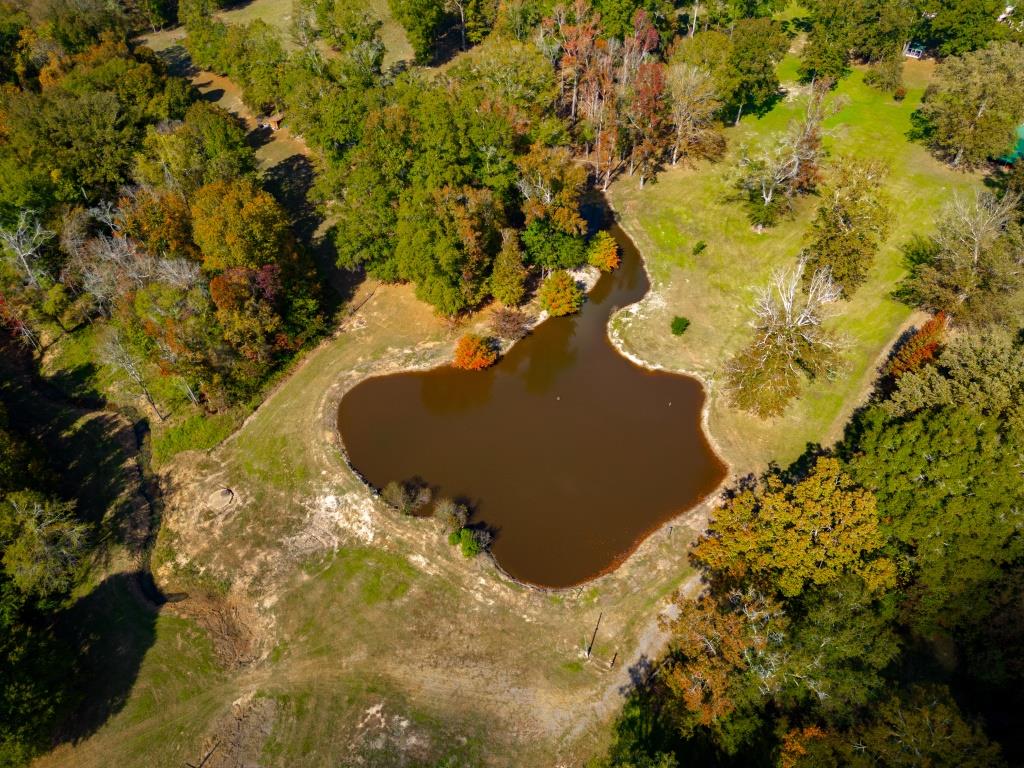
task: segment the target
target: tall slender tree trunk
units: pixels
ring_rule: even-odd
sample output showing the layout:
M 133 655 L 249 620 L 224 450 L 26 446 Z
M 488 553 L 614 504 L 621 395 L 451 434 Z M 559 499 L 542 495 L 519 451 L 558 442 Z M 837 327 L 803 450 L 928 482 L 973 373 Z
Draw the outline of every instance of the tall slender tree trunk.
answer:
M 27 260 L 26 254 L 19 249 L 18 254 L 19 259 L 20 259 L 29 281 L 33 287 L 38 289 L 40 287 L 37 279 Z
M 698 3 L 694 1 L 693 10 L 693 14 L 690 27 L 689 34 L 691 38 L 695 35 L 697 23 L 698 15 Z

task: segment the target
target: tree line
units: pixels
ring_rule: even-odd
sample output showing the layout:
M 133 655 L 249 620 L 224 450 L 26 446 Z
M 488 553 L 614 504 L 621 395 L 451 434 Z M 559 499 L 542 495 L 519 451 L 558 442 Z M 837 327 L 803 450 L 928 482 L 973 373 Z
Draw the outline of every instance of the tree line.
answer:
M 704 584 L 697 600 L 680 597 L 664 627 L 671 633 L 670 651 L 655 673 L 633 696 L 619 722 L 614 747 L 597 765 L 670 767 L 690 764 L 789 766 L 996 766 L 1016 763 L 1021 755 L 1011 713 L 1020 712 L 1022 620 L 1021 463 L 1024 447 L 1020 406 L 1024 377 L 1024 338 L 1003 324 L 985 323 L 949 327 L 949 315 L 941 314 L 918 328 L 893 355 L 869 404 L 852 418 L 842 442 L 831 451 L 812 449 L 790 467 L 745 480 L 729 491 L 689 555 Z

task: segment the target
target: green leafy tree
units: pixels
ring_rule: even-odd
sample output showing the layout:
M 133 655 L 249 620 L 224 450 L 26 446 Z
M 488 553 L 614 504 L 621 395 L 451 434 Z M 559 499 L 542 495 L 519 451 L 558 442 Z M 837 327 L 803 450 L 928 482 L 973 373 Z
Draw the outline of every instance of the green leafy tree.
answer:
M 964 768 L 998 768 L 1005 765 L 998 746 L 989 740 L 980 726 L 964 717 L 949 691 L 937 686 L 913 686 L 908 692 L 892 697 L 878 705 L 865 725 L 854 729 L 847 739 L 846 753 L 853 768 L 881 765 L 892 766 L 960 766 Z
M 142 150 L 136 157 L 135 173 L 139 180 L 151 185 L 168 186 L 189 197 L 201 186 L 215 182 L 228 181 L 252 174 L 256 169 L 255 153 L 246 140 L 246 131 L 235 117 L 215 105 L 198 101 L 188 109 L 182 123 L 173 127 L 150 127 L 144 140 Z
M 801 51 L 799 73 L 802 80 L 809 81 L 822 76 L 837 81 L 849 72 L 849 60 L 853 44 L 855 21 L 855 3 L 838 0 L 820 0 L 811 4 L 812 12 L 812 20 L 806 43 Z
M 1000 43 L 960 56 L 952 56 L 941 63 L 935 73 L 934 84 L 929 90 L 919 112 L 925 123 L 925 138 L 936 153 L 956 167 L 972 168 L 986 162 L 988 158 L 1004 154 L 1013 144 L 1015 130 L 1024 111 L 1024 46 L 1017 43 Z
M 236 267 L 254 268 L 278 261 L 290 243 L 291 233 L 286 213 L 269 193 L 261 189 L 250 178 L 232 181 L 217 181 L 200 188 L 195 194 L 191 204 L 194 238 L 202 254 L 204 269 L 213 273 Z
M 982 48 L 988 43 L 1001 37 L 1004 30 L 998 22 L 998 18 L 1005 8 L 1005 4 L 1000 0 L 948 0 L 944 2 L 933 2 L 926 4 L 932 13 L 928 25 L 928 29 L 933 42 L 943 56 L 959 55 Z
M 491 292 L 496 299 L 508 307 L 516 307 L 522 303 L 525 292 L 525 283 L 528 272 L 523 264 L 523 256 L 519 244 L 518 233 L 512 229 L 504 229 L 502 233 L 502 246 L 496 257 L 491 278 Z
M 838 459 L 820 458 L 805 479 L 789 484 L 776 474 L 769 474 L 757 489 L 741 491 L 716 512 L 707 533 L 695 544 L 692 555 L 695 562 L 714 573 L 725 573 L 737 578 L 748 577 L 777 588 L 788 597 L 799 595 L 806 587 L 828 585 L 847 573 L 859 576 L 875 592 L 895 584 L 895 570 L 891 561 L 880 554 L 885 542 L 880 526 L 878 512 L 873 495 L 857 485 L 843 470 Z
M 534 45 L 494 36 L 457 59 L 447 72 L 465 87 L 479 94 L 479 98 L 499 98 L 502 102 L 539 118 L 550 110 L 558 96 L 558 86 L 555 73 L 547 59 Z
M 670 39 L 675 31 L 677 14 L 673 4 L 664 0 L 595 0 L 593 9 L 600 14 L 601 26 L 608 38 L 625 39 L 634 33 L 637 14 L 642 13 L 653 23 L 656 29 Z
M 934 364 L 909 371 L 900 376 L 897 387 L 881 406 L 895 418 L 934 408 L 957 407 L 974 410 L 991 417 L 1024 423 L 1024 346 L 1005 329 L 991 328 L 979 333 L 963 333 L 954 336 L 940 354 Z
M 389 6 L 394 17 L 405 29 L 417 61 L 421 63 L 428 63 L 434 55 L 436 43 L 444 17 L 444 0 L 389 0 Z
M 805 275 L 811 274 L 819 268 L 828 268 L 835 283 L 849 296 L 863 283 L 876 254 L 888 231 L 891 214 L 888 198 L 883 189 L 887 169 L 880 162 L 841 159 L 833 163 L 832 176 L 820 195 L 821 202 L 815 218 L 812 222 L 804 255 L 809 270 Z
M 583 265 L 586 260 L 586 243 L 582 237 L 568 234 L 554 227 L 546 220 L 535 220 L 526 227 L 521 236 L 529 262 L 541 267 L 545 272 L 562 269 L 573 269 Z
M 1020 425 L 1008 424 L 968 408 L 940 408 L 919 411 L 902 419 L 893 419 L 877 408 L 869 411 L 856 425 L 848 462 L 852 476 L 875 494 L 888 531 L 899 545 L 901 565 L 913 578 L 904 607 L 910 622 L 923 632 L 972 620 L 985 601 L 984 593 L 1000 580 L 1001 569 L 1024 554 L 1018 530 L 1024 503 L 1018 469 L 1024 456 L 1024 434 Z
M 726 87 L 722 92 L 726 102 L 726 108 L 735 113 L 735 121 L 737 125 L 743 112 L 748 109 L 758 113 L 770 107 L 778 97 L 780 85 L 776 71 L 776 67 L 788 48 L 788 40 L 777 22 L 766 18 L 750 19 L 745 18 L 737 23 L 732 32 L 730 52 L 722 78 Z
M 74 504 L 55 501 L 33 492 L 21 492 L 8 495 L 0 505 L 0 540 L 4 540 L 3 567 L 15 586 L 24 593 L 42 596 L 68 592 L 78 579 L 88 545 L 87 526 L 73 518 Z

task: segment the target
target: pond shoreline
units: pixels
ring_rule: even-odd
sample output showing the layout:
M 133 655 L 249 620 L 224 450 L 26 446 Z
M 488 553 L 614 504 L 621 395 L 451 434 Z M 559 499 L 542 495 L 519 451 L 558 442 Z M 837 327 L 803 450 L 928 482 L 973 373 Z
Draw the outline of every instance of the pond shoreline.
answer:
M 684 527 L 703 530 L 703 518 L 714 505 L 723 488 L 733 479 L 733 468 L 725 458 L 709 428 L 710 401 L 714 391 L 711 383 L 693 372 L 672 370 L 646 360 L 626 349 L 623 341 L 612 322 L 624 313 L 635 314 L 657 290 L 645 260 L 631 237 L 620 226 L 616 234 L 626 238 L 635 250 L 648 282 L 648 288 L 638 300 L 612 310 L 604 325 L 604 337 L 613 351 L 634 366 L 644 370 L 686 376 L 698 383 L 703 397 L 699 417 L 700 430 L 714 458 L 724 470 L 721 480 L 708 492 L 701 495 L 692 503 L 640 530 L 623 550 L 598 571 L 570 584 L 556 586 L 539 583 L 515 576 L 505 569 L 493 553 L 487 552 L 495 572 L 511 583 L 544 593 L 562 595 L 579 591 L 582 586 L 594 586 L 604 577 L 618 570 L 662 530 L 670 536 L 675 527 Z M 414 363 L 406 355 L 404 360 L 380 361 L 384 365 L 375 365 L 373 371 L 347 377 L 326 405 L 325 421 L 329 420 L 332 411 L 336 414 L 341 401 L 352 388 L 368 380 L 403 373 L 426 372 L 447 367 L 451 358 L 431 353 L 427 358 Z M 380 498 L 379 491 L 355 465 L 336 421 L 333 430 L 337 448 L 344 463 L 372 497 Z M 602 274 L 597 272 L 585 287 L 592 292 Z M 450 355 L 451 343 L 438 343 L 436 352 L 446 349 Z M 538 329 L 546 318 L 541 314 L 530 330 Z M 504 355 L 514 348 L 515 342 L 502 347 Z M 444 544 L 439 533 L 439 546 Z M 399 514 L 389 507 L 390 514 Z

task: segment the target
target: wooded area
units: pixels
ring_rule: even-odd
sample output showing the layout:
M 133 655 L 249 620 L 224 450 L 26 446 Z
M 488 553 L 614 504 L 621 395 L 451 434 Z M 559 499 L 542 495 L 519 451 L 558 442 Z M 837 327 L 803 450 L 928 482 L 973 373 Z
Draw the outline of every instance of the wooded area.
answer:
M 692 4 L 653 0 L 389 0 L 390 11 L 405 29 L 416 60 L 386 66 L 380 19 L 355 0 L 295 0 L 287 37 L 263 20 L 230 24 L 212 0 L 34 0 L 0 5 L 0 544 L 0 765 L 22 765 L 70 736 L 69 722 L 88 707 L 97 659 L 77 659 L 87 633 L 74 607 L 108 583 L 121 556 L 145 572 L 160 516 L 128 502 L 148 478 L 148 434 L 176 436 L 161 455 L 212 447 L 261 402 L 274 382 L 337 326 L 344 301 L 329 275 L 414 285 L 416 297 L 455 325 L 495 303 L 486 334 L 469 329 L 453 349 L 455 367 L 478 371 L 497 362 L 499 346 L 529 333 L 528 303 L 556 317 L 577 312 L 586 298 L 569 271 L 588 265 L 609 272 L 620 264 L 615 240 L 585 219 L 587 196 L 633 179 L 642 191 L 671 169 L 714 167 L 722 195 L 758 233 L 769 233 L 808 206 L 814 215 L 791 262 L 754 293 L 740 350 L 720 364 L 716 381 L 732 406 L 764 420 L 783 419 L 812 381 L 844 375 L 843 309 L 865 287 L 901 202 L 887 192 L 888 164 L 828 149 L 832 120 L 846 104 L 836 85 L 859 68 L 872 88 L 902 103 L 904 49 L 918 44 L 939 61 L 913 122 L 912 138 L 955 171 L 983 175 L 986 189 L 951 195 L 930 229 L 901 244 L 907 267 L 896 298 L 926 315 L 895 346 L 837 446 L 811 446 L 796 463 L 733 481 L 689 557 L 703 579 L 698 598 L 676 596 L 670 650 L 653 673 L 629 692 L 609 751 L 594 766 L 993 766 L 1024 761 L 1015 725 L 1022 710 L 1022 510 L 1024 506 L 1024 162 L 1002 163 L 1024 118 L 1024 28 L 994 0 L 811 0 L 789 8 L 780 0 L 717 0 Z M 181 24 L 191 66 L 231 78 L 254 116 L 280 115 L 308 150 L 315 235 L 258 159 L 251 125 L 207 100 L 168 60 L 137 42 L 137 34 Z M 491 534 L 467 528 L 466 506 L 446 498 L 434 513 L 467 558 L 487 550 Z M 730 146 L 731 126 L 769 114 L 784 100 L 796 101 L 797 116 L 764 140 Z M 788 54 L 799 56 L 800 87 L 783 92 L 778 68 Z M 407 488 L 396 486 L 384 499 L 403 513 L 419 508 Z M 723 281 L 747 280 L 740 264 Z

